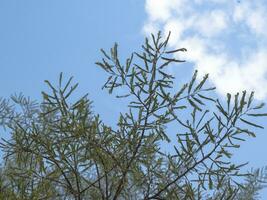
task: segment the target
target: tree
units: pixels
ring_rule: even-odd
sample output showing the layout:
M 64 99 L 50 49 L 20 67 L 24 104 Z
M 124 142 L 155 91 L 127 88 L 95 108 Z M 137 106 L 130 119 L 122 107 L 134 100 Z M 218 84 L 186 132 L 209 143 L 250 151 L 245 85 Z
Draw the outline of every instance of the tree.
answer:
M 145 40 L 142 53 L 133 53 L 123 65 L 118 56 L 117 43 L 111 50 L 109 54 L 102 49 L 103 57 L 102 61 L 97 63 L 109 76 L 103 87 L 112 94 L 117 88 L 122 88 L 125 94 L 117 95 L 116 98 L 125 98 L 129 109 L 127 113 L 121 113 L 116 128 L 108 126 L 101 121 L 99 116 L 92 112 L 91 103 L 86 95 L 75 101 L 71 99 L 78 84 L 72 84 L 72 77 L 65 84 L 61 73 L 57 87 L 45 80 L 50 92 L 42 92 L 43 100 L 40 104 L 30 100 L 22 95 L 12 96 L 10 101 L 1 98 L 0 111 L 1 125 L 11 134 L 11 140 L 2 139 L 1 148 L 4 154 L 4 163 L 2 167 L 0 183 L 0 199 L 114 199 L 235 199 L 239 198 L 244 199 L 249 195 L 253 198 L 263 186 L 262 181 L 266 181 L 266 172 L 244 173 L 241 168 L 246 164 L 235 165 L 230 159 L 232 155 L 232 149 L 237 149 L 246 135 L 255 137 L 254 128 L 264 128 L 250 120 L 256 117 L 266 116 L 266 113 L 256 113 L 264 104 L 254 105 L 253 98 L 253 93 L 247 94 L 245 90 L 242 94 L 231 95 L 227 94 L 226 102 L 212 98 L 210 94 L 215 88 L 205 86 L 209 75 L 204 76 L 201 81 L 197 81 L 197 70 L 189 82 L 176 91 L 173 86 L 174 76 L 167 72 L 168 65 L 180 63 L 184 61 L 173 58 L 173 54 L 178 53 L 187 49 L 168 50 L 168 41 L 170 34 L 164 41 L 159 34 Z M 162 142 L 167 142 L 174 147 L 167 150 L 161 147 Z M 170 124 L 176 128 L 171 131 L 167 128 Z M 247 178 L 245 184 L 239 176 Z

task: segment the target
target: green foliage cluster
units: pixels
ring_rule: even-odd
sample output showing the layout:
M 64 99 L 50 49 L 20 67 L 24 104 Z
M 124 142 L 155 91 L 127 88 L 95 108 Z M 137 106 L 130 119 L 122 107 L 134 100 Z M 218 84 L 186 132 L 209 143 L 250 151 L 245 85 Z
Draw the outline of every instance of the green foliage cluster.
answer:
M 205 75 L 199 82 L 196 71 L 191 80 L 182 86 L 178 91 L 174 91 L 174 76 L 169 73 L 167 69 L 169 65 L 185 62 L 175 58 L 175 54 L 187 49 L 168 50 L 168 42 L 170 35 L 164 41 L 159 34 L 145 40 L 142 53 L 133 53 L 123 65 L 118 56 L 118 47 L 116 43 L 109 53 L 101 49 L 104 58 L 97 63 L 109 76 L 103 87 L 111 94 L 119 88 L 126 93 L 117 96 L 117 98 L 129 98 L 128 111 L 120 114 L 117 127 L 113 128 L 103 123 L 97 114 L 92 113 L 91 103 L 86 94 L 74 103 L 69 99 L 78 85 L 71 83 L 72 77 L 65 84 L 61 73 L 58 85 L 54 86 L 48 81 L 49 92 L 42 92 L 44 100 L 40 103 L 34 102 L 20 95 L 11 97 L 12 103 L 4 99 L 0 100 L 0 124 L 9 131 L 12 139 L 2 141 L 0 146 L 4 154 L 4 162 L 0 175 L 0 199 L 114 199 L 222 199 L 254 199 L 266 180 L 266 171 L 252 171 L 252 173 L 242 173 L 242 168 L 245 164 L 234 164 L 231 160 L 233 149 L 237 149 L 246 136 L 255 137 L 254 129 L 263 127 L 253 122 L 253 118 L 267 115 L 257 112 L 264 104 L 254 105 L 253 100 L 253 92 L 249 94 L 245 93 L 233 95 L 227 94 L 226 102 L 211 98 L 210 92 L 216 88 L 205 87 L 209 75 Z M 167 151 L 161 148 L 162 141 L 174 143 L 173 150 Z M 170 132 L 167 128 L 171 123 L 176 132 Z M 239 180 L 244 176 L 247 180 Z

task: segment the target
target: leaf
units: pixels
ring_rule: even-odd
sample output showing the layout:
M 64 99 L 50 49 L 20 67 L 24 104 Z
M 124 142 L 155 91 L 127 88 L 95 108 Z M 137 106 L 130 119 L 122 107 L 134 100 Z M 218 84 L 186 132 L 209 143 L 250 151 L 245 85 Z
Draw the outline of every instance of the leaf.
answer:
M 239 130 L 241 134 L 242 132 L 246 133 L 250 136 L 254 137 L 255 139 L 256 136 L 254 132 L 250 131 L 247 129 L 245 129 L 237 128 L 238 132 Z
M 166 39 L 163 44 L 165 49 L 167 45 L 171 34 L 171 30 L 170 32 L 169 30 L 168 35 Z
M 184 106 L 175 106 L 177 107 L 173 107 L 173 109 L 186 109 L 188 107 Z
M 138 53 L 135 53 L 139 58 L 147 62 L 152 63 L 152 61 L 147 58 L 145 53 L 143 53 L 143 56 Z
M 202 91 L 211 91 L 216 89 L 216 87 L 209 87 L 211 88 L 202 89 Z
M 229 93 L 227 93 L 227 109 L 229 114 L 230 105 L 231 101 L 231 94 Z
M 242 95 L 240 102 L 240 112 L 242 112 L 242 110 L 246 103 L 245 101 L 246 91 L 244 91 L 243 90 Z
M 126 63 L 126 67 L 125 72 L 128 73 L 130 67 L 133 59 L 133 54 L 131 54 L 131 57 L 127 59 Z
M 192 97 L 195 101 L 202 105 L 205 105 L 202 101 L 195 97 Z
M 158 68 L 161 69 L 162 69 L 167 66 L 172 62 L 170 61 L 168 61 L 164 63 Z
M 264 127 L 261 126 L 248 121 L 241 118 L 240 119 L 241 121 L 249 125 L 259 128 L 263 129 Z
M 125 98 L 130 96 L 132 94 L 128 94 L 124 95 L 116 95 L 116 98 Z
M 199 120 L 197 125 L 196 128 L 197 129 L 206 115 L 209 111 L 210 110 L 205 110 L 205 112 L 204 112 Z
M 70 77 L 63 90 L 62 91 L 63 95 L 64 94 L 66 90 L 69 86 L 69 85 L 71 82 L 73 78 L 74 77 Z
M 213 188 L 213 182 L 211 178 L 211 175 L 209 175 L 209 189 L 212 190 Z
M 182 93 L 184 92 L 188 85 L 186 84 L 184 84 L 180 90 L 174 95 L 174 99 L 175 99 L 179 98 Z
M 102 89 L 106 88 L 106 85 L 111 82 L 109 81 L 111 80 L 113 76 L 109 76 L 107 80 L 103 86 L 102 85 Z
M 48 85 L 53 91 L 57 91 L 48 80 L 43 81 L 48 84 Z
M 241 141 L 245 141 L 245 139 L 233 136 L 230 137 L 233 138 L 233 139 Z
M 206 74 L 203 78 L 201 82 L 198 84 L 194 90 L 195 93 L 197 91 L 200 90 L 205 83 L 208 78 L 208 74 Z
M 71 86 L 70 91 L 66 94 L 64 98 L 67 99 L 73 92 L 78 86 L 78 83 L 77 83 L 73 86 Z
M 164 71 L 158 70 L 159 73 L 163 75 L 163 77 L 165 77 L 169 79 L 172 78 L 173 79 L 175 78 L 171 75 L 163 72 Z
M 190 153 L 192 152 L 192 147 L 191 140 L 190 140 L 188 135 L 186 135 L 186 142 L 187 148 Z
M 226 157 L 230 159 L 232 155 L 232 154 L 227 151 L 222 147 L 220 152 L 226 156 Z
M 255 110 L 263 108 L 265 105 L 265 103 L 262 103 L 257 106 L 253 108 Z
M 112 93 L 116 83 L 117 79 L 117 77 L 115 77 L 109 90 L 109 94 L 111 94 Z
M 184 60 L 180 60 L 172 58 L 161 57 L 162 59 L 166 61 L 179 63 L 184 62 L 186 61 Z
M 186 52 L 188 50 L 185 48 L 180 48 L 178 49 L 164 52 L 168 54 L 177 52 L 182 51 L 182 52 Z
M 147 48 L 148 49 L 149 49 L 153 51 L 155 51 L 152 47 L 149 42 L 149 40 L 146 36 L 145 40 L 145 44 Z
M 191 105 L 195 108 L 200 111 L 202 111 L 202 109 L 195 104 L 191 99 L 188 99 L 188 100 L 190 104 Z
M 240 168 L 248 165 L 250 163 L 248 162 L 241 164 L 236 166 L 236 168 L 240 169 Z
M 62 80 L 63 74 L 64 73 L 60 72 L 59 81 L 59 85 L 61 89 Z
M 118 52 L 117 54 L 118 50 L 117 52 L 118 48 L 118 44 L 116 42 L 113 47 L 112 49 L 111 47 L 111 54 L 114 60 L 116 61 L 117 60 Z
M 100 50 L 106 58 L 110 60 L 110 58 L 107 54 L 103 49 L 100 49 Z
M 189 84 L 188 89 L 188 93 L 190 93 L 193 85 L 196 79 L 198 71 L 196 69 L 194 73 L 194 74 Z
M 157 50 L 159 49 L 157 49 L 158 43 L 158 38 L 156 41 L 154 34 L 151 34 L 154 45 Z M 161 32 L 158 32 L 158 37 L 160 33 Z
M 99 66 L 103 69 L 108 72 L 108 69 L 103 63 L 99 62 L 94 63 Z
M 246 115 L 251 116 L 258 117 L 267 116 L 267 113 L 263 113 L 255 114 L 251 113 Z
M 215 138 L 213 134 L 209 124 L 206 124 L 205 126 L 207 134 L 208 134 L 210 139 L 211 139 L 212 143 L 215 143 Z
M 217 101 L 217 105 L 216 106 L 219 110 L 227 119 L 228 120 L 229 120 L 228 117 L 229 119 L 228 114 L 223 108 L 218 99 Z
M 254 92 L 252 91 L 249 98 L 247 106 L 247 108 L 249 108 L 253 100 L 254 94 Z
M 213 113 L 214 115 L 217 120 L 218 120 L 219 124 L 218 125 L 220 124 L 224 127 L 226 127 L 224 123 L 222 121 L 221 117 L 219 117 L 214 111 Z
M 197 94 L 198 96 L 204 99 L 215 102 L 217 101 L 209 97 L 204 96 L 200 94 Z
M 237 112 L 239 108 L 238 106 L 239 94 L 240 93 L 236 93 L 234 101 L 234 108 L 236 111 Z

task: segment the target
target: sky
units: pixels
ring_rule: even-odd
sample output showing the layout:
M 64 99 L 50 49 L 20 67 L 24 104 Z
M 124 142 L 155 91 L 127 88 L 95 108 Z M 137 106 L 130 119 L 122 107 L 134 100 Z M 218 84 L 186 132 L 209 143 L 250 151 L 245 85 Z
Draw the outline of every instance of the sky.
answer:
M 176 83 L 179 89 L 179 84 L 190 79 L 194 70 L 198 68 L 200 75 L 210 73 L 210 82 L 217 87 L 217 95 L 223 98 L 227 92 L 233 93 L 244 90 L 255 91 L 256 100 L 266 102 L 267 98 L 267 27 L 267 0 L 193 0 L 189 2 L 185 0 L 116 0 L 110 1 L 100 0 L 96 1 L 80 0 L 73 1 L 69 0 L 0 0 L 0 96 L 7 97 L 12 94 L 22 92 L 26 96 L 40 100 L 42 90 L 47 90 L 43 80 L 56 81 L 61 71 L 66 78 L 73 76 L 75 81 L 79 82 L 79 88 L 76 94 L 78 96 L 88 92 L 93 104 L 95 113 L 99 113 L 106 123 L 114 123 L 121 111 L 126 109 L 120 102 L 101 88 L 106 78 L 105 73 L 93 63 L 101 59 L 100 48 L 109 49 L 115 42 L 119 43 L 120 54 L 123 59 L 129 56 L 131 52 L 139 50 L 145 36 L 160 30 L 165 34 L 171 30 L 170 48 L 187 48 L 188 52 L 178 55 L 186 60 L 187 64 L 180 66 L 172 72 L 180 78 Z M 239 163 L 249 161 L 249 167 L 262 167 L 267 165 L 266 152 L 267 135 L 265 130 L 257 130 L 257 138 L 245 142 L 235 155 L 233 160 Z M 261 195 L 263 199 L 267 199 L 267 190 L 264 190 Z M 267 122 L 260 120 L 261 124 L 267 127 Z

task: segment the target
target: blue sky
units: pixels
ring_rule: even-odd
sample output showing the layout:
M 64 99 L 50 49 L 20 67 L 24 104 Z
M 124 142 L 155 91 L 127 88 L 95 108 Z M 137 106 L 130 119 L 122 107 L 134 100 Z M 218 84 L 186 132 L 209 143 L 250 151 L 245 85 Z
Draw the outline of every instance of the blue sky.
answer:
M 7 97 L 12 94 L 22 92 L 27 96 L 37 99 L 41 98 L 40 91 L 46 89 L 43 80 L 47 79 L 52 81 L 56 80 L 61 71 L 67 76 L 73 76 L 80 85 L 77 95 L 88 92 L 90 97 L 94 102 L 94 111 L 102 116 L 105 122 L 112 124 L 123 107 L 116 99 L 100 89 L 106 77 L 102 70 L 93 64 L 100 58 L 99 48 L 109 49 L 114 43 L 118 41 L 122 58 L 126 57 L 133 51 L 139 50 L 145 34 L 159 29 L 165 32 L 171 30 L 173 34 L 171 41 L 171 47 L 185 47 L 189 50 L 187 54 L 183 55 L 191 65 L 180 66 L 179 70 L 174 70 L 174 74 L 179 72 L 182 81 L 189 80 L 193 69 L 197 68 L 202 73 L 211 73 L 211 83 L 217 86 L 218 95 L 222 96 L 227 92 L 234 92 L 245 89 L 255 90 L 258 100 L 266 101 L 267 93 L 266 86 L 267 58 L 266 49 L 267 39 L 266 18 L 267 3 L 263 0 L 238 2 L 233 0 L 195 0 L 190 4 L 183 0 L 118 0 L 108 1 L 100 0 L 96 1 L 80 0 L 73 1 L 67 0 L 23 0 L 0 0 L 0 96 Z M 251 161 L 249 167 L 261 167 L 267 165 L 267 159 L 264 155 L 267 151 L 266 145 L 267 135 L 265 130 L 259 130 L 257 138 L 244 143 L 240 150 L 235 154 L 234 161 L 239 162 Z M 267 126 L 266 120 L 260 120 L 261 124 Z M 267 191 L 265 190 L 262 196 L 267 198 Z

